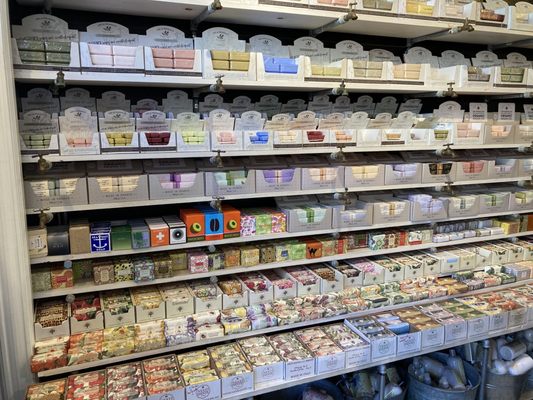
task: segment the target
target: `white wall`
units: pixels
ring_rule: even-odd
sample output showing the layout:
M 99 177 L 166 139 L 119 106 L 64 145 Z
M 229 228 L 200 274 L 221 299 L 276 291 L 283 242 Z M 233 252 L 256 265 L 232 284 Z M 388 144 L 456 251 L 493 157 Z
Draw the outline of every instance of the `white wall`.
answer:
M 33 341 L 32 320 L 32 302 L 29 260 L 27 251 L 23 187 L 19 144 L 17 139 L 17 115 L 10 45 L 10 30 L 8 6 L 8 0 L 0 0 L 0 355 L 0 368 L 3 374 L 4 386 L 0 392 L 8 400 L 22 399 L 27 386 L 33 379 L 29 365 Z

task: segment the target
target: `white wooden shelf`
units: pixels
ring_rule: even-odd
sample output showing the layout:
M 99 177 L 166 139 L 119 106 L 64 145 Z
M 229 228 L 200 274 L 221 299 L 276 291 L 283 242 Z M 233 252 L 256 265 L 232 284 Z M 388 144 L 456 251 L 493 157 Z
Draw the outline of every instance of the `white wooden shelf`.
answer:
M 417 352 L 398 355 L 388 358 L 385 360 L 376 361 L 355 367 L 343 369 L 339 371 L 324 373 L 315 375 L 302 379 L 290 381 L 285 381 L 271 382 L 267 385 L 256 386 L 253 393 L 243 394 L 222 398 L 225 400 L 235 400 L 248 399 L 250 395 L 257 396 L 268 393 L 319 380 L 326 379 L 341 375 L 363 370 L 381 365 L 394 363 L 403 360 L 431 353 L 437 352 L 475 342 L 521 331 L 533 327 L 533 321 L 526 324 L 497 331 L 492 331 L 478 338 L 470 338 L 445 344 L 441 346 L 432 347 Z
M 291 324 L 278 326 L 235 334 L 168 347 L 116 357 L 81 364 L 58 368 L 40 372 L 37 374 L 39 378 L 55 376 L 79 371 L 92 368 L 97 368 L 112 364 L 124 362 L 128 362 L 135 359 L 153 357 L 162 354 L 203 346 L 207 346 L 226 341 L 290 330 L 327 323 L 341 321 L 345 319 L 361 317 L 377 313 L 390 311 L 418 305 L 423 305 L 452 299 L 465 296 L 470 296 L 523 286 L 527 284 L 533 283 L 533 279 L 528 279 L 508 284 L 471 291 L 463 294 L 426 299 L 409 303 L 395 305 L 371 309 Z M 271 387 L 272 391 L 291 386 L 293 382 L 284 382 Z M 502 335 L 508 331 L 489 332 L 490 337 Z M 513 331 L 525 329 L 528 327 L 513 327 Z M 321 376 L 315 375 L 309 381 L 321 379 Z M 337 371 L 330 376 L 341 375 L 344 371 Z M 459 345 L 456 341 L 451 345 L 444 346 L 453 347 Z M 438 350 L 438 348 L 430 348 L 427 352 L 432 352 Z M 361 369 L 368 368 L 372 365 L 364 365 Z M 414 353 L 404 357 L 409 358 L 414 356 Z M 383 364 L 383 360 L 379 362 L 373 365 L 377 365 Z M 248 396 L 236 397 L 234 399 L 249 397 L 250 393 Z M 254 395 L 261 394 L 257 391 L 254 391 Z M 474 341 L 470 338 L 467 342 Z M 484 338 L 476 338 L 476 340 L 480 340 Z M 388 363 L 396 360 L 391 359 Z
M 533 210 L 524 210 L 522 211 L 513 211 L 482 214 L 470 217 L 461 217 L 447 218 L 442 220 L 407 222 L 384 224 L 375 224 L 368 226 L 349 228 L 336 228 L 312 231 L 294 232 L 286 232 L 279 234 L 260 235 L 245 237 L 240 237 L 217 240 L 192 242 L 181 244 L 137 249 L 119 250 L 104 252 L 100 252 L 39 257 L 30 259 L 32 265 L 54 262 L 59 262 L 89 259 L 103 258 L 161 252 L 186 249 L 221 245 L 280 239 L 284 239 L 307 236 L 325 235 L 338 233 L 362 231 L 370 229 L 384 229 L 450 221 L 491 218 L 494 217 L 525 214 L 533 212 Z
M 360 147 L 354 146 L 307 147 L 291 148 L 278 148 L 270 150 L 252 150 L 232 151 L 220 152 L 221 157 L 279 156 L 299 154 L 331 154 L 336 152 L 342 147 L 343 153 L 364 153 L 391 152 L 420 151 L 435 151 L 443 148 L 443 145 L 387 145 L 367 147 Z M 215 151 L 187 152 L 177 152 L 115 153 L 106 153 L 95 155 L 74 155 L 42 154 L 47 161 L 54 162 L 101 161 L 114 160 L 143 160 L 148 159 L 207 158 L 219 154 Z M 464 150 L 483 149 L 487 150 L 496 149 L 519 149 L 524 147 L 528 147 L 531 143 L 517 143 L 513 144 L 495 144 L 449 145 L 452 150 Z M 34 155 L 21 155 L 22 163 L 37 163 L 38 157 Z
M 208 79 L 200 77 L 153 75 L 146 75 L 142 73 L 79 72 L 65 71 L 64 78 L 67 86 L 78 85 L 123 86 L 195 88 L 206 87 L 214 83 L 214 79 Z M 266 81 L 251 81 L 223 78 L 223 84 L 226 89 L 241 90 L 274 91 L 313 92 L 336 88 L 340 85 L 341 79 L 335 82 L 293 81 L 272 80 Z M 345 88 L 350 92 L 372 93 L 411 94 L 433 93 L 446 91 L 448 87 L 445 83 L 432 85 L 403 84 L 385 83 L 381 84 L 373 82 L 365 83 L 348 83 Z M 533 92 L 533 88 L 497 87 L 481 87 L 454 87 L 455 92 L 460 95 L 520 95 Z M 24 69 L 14 69 L 15 81 L 37 84 L 50 84 L 56 77 L 58 71 L 51 71 Z
M 223 8 L 207 17 L 206 21 L 214 23 L 223 23 L 244 24 L 266 28 L 256 33 L 267 33 L 267 27 L 312 30 L 334 21 L 345 14 L 345 9 L 340 7 L 338 11 L 327 11 L 313 8 L 262 4 L 243 4 L 237 1 L 221 0 Z M 105 0 L 54 0 L 53 7 L 90 11 L 171 18 L 190 20 L 198 17 L 213 0 Z M 359 12 L 357 20 L 348 22 L 331 30 L 333 32 L 401 38 L 413 38 L 443 31 L 462 24 L 458 22 L 449 22 L 436 19 L 409 17 L 394 15 L 381 15 Z M 490 44 L 500 44 L 529 39 L 533 39 L 533 32 L 521 31 L 494 26 L 478 25 L 474 21 L 475 31 L 443 36 L 431 39 L 453 43 Z M 17 0 L 22 5 L 42 6 L 42 0 Z M 520 44 L 521 47 L 532 47 L 528 44 Z
M 454 241 L 434 243 L 426 243 L 418 245 L 402 246 L 394 248 L 378 250 L 371 250 L 367 248 L 359 249 L 345 253 L 331 256 L 309 259 L 292 260 L 283 262 L 276 262 L 247 267 L 239 267 L 210 271 L 206 273 L 190 273 L 186 270 L 182 271 L 177 275 L 172 277 L 137 283 L 133 281 L 118 282 L 102 285 L 96 285 L 91 282 L 84 285 L 76 285 L 72 288 L 58 289 L 53 289 L 48 291 L 34 292 L 33 299 L 39 299 L 63 296 L 70 294 L 90 293 L 100 291 L 146 286 L 199 279 L 219 276 L 281 268 L 318 263 L 343 260 L 354 258 L 360 258 L 429 249 L 449 246 L 453 246 L 483 242 L 493 240 L 506 239 L 530 235 L 533 231 L 527 231 L 513 234 L 505 234 L 489 236 L 468 238 Z
M 295 196 L 321 194 L 331 194 L 344 192 L 355 193 L 388 190 L 415 189 L 416 188 L 439 188 L 449 185 L 446 183 L 421 183 L 417 184 L 389 185 L 365 187 L 356 187 L 325 189 L 299 190 L 295 191 L 255 193 L 250 194 L 190 197 L 175 199 L 148 200 L 95 204 L 90 204 L 55 207 L 51 207 L 46 211 L 54 213 L 113 209 L 135 207 L 145 207 L 174 204 L 182 204 L 207 202 L 220 197 L 223 201 L 264 198 Z M 458 181 L 450 183 L 451 186 L 459 186 L 502 183 L 518 182 L 531 180 L 530 176 L 525 177 L 501 178 L 467 181 Z M 38 214 L 41 212 L 39 209 L 26 209 L 27 215 Z

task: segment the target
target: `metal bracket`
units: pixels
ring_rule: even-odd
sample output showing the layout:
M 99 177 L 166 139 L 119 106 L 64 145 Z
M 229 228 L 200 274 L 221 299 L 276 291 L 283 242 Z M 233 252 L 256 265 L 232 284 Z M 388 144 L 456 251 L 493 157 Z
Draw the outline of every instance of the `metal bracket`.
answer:
M 214 195 L 213 200 L 210 201 L 210 206 L 220 212 L 223 210 L 221 208 L 222 204 L 222 200 L 224 200 L 224 197 L 222 196 L 215 196 Z
M 43 0 L 43 14 L 47 14 L 49 15 L 52 13 L 53 1 L 54 0 Z
M 415 44 L 424 41 L 429 40 L 440 37 L 444 35 L 450 35 L 457 34 L 463 32 L 473 32 L 475 29 L 468 19 L 467 17 L 461 25 L 429 34 L 407 39 L 407 47 L 411 47 Z
M 56 77 L 52 83 L 50 85 L 50 89 L 54 95 L 58 95 L 60 90 L 65 88 L 66 87 L 65 76 L 62 70 L 58 70 Z
M 346 160 L 346 156 L 343 150 L 344 148 L 344 146 L 338 146 L 338 151 L 330 154 L 330 159 L 334 161 L 342 162 Z
M 492 51 L 495 50 L 508 47 L 521 47 L 525 45 L 531 44 L 533 41 L 533 39 L 523 39 L 521 40 L 491 45 L 489 43 L 488 48 L 488 49 Z
M 34 158 L 38 157 L 37 166 L 38 164 L 38 169 L 39 173 L 43 173 L 51 169 L 53 164 L 49 161 L 44 158 L 44 155 L 40 154 L 36 155 L 33 155 L 32 158 Z
M 456 192 L 453 186 L 453 182 L 445 182 L 445 186 L 438 187 L 437 189 L 438 189 L 442 192 L 452 195 L 454 195 Z
M 533 178 L 532 176 L 530 180 L 520 181 L 518 182 L 518 186 L 522 187 L 526 189 L 533 189 Z
M 443 96 L 446 97 L 457 98 L 458 96 L 458 94 L 454 91 L 453 84 L 454 86 L 455 82 L 448 82 L 447 85 L 448 85 L 448 89 L 443 93 Z
M 533 153 L 533 143 L 529 146 L 525 146 L 519 147 L 518 151 L 522 153 L 529 154 Z
M 310 100 L 315 96 L 331 95 L 336 96 L 348 96 L 349 93 L 346 87 L 346 84 L 344 78 L 340 83 L 338 87 L 330 89 L 315 92 L 311 92 L 309 95 Z
M 198 98 L 200 94 L 205 93 L 216 93 L 222 95 L 226 92 L 226 90 L 223 84 L 223 80 L 221 79 L 225 76 L 221 74 L 220 75 L 216 75 L 216 80 L 214 84 L 194 89 L 193 92 L 193 96 L 194 98 Z
M 223 166 L 223 160 L 221 156 L 221 153 L 225 153 L 225 151 L 223 150 L 216 150 L 215 152 L 216 154 L 209 159 L 210 163 L 218 168 L 222 168 Z
M 454 144 L 452 143 L 446 143 L 448 144 L 444 144 L 442 149 L 435 150 L 435 154 L 439 157 L 446 158 L 455 158 L 456 155 L 454 151 L 450 146 Z
M 208 6 L 207 6 L 205 10 L 199 15 L 195 18 L 191 20 L 190 26 L 193 37 L 195 38 L 198 27 L 198 25 L 202 22 L 210 15 L 222 9 L 223 8 L 220 0 L 215 0 Z
M 385 398 L 386 375 L 386 364 L 382 364 L 384 365 L 380 365 L 377 367 L 379 375 L 379 400 L 384 400 Z
M 341 193 L 338 192 L 333 194 L 333 196 L 335 200 L 339 200 L 344 202 L 344 205 L 348 205 L 351 204 L 351 201 L 349 197 L 349 190 L 348 188 L 344 188 L 345 191 Z
M 44 209 L 36 209 L 33 211 L 39 211 L 39 228 L 45 228 L 45 226 L 53 220 L 53 214 L 51 213 L 45 212 L 51 210 L 48 208 Z
M 318 36 L 318 35 L 327 31 L 333 28 L 346 23 L 349 21 L 354 21 L 358 19 L 358 17 L 355 10 L 356 2 L 351 2 L 348 6 L 347 13 L 338 18 L 338 19 L 324 25 L 315 29 L 309 31 L 309 36 L 314 37 Z
M 486 100 L 486 101 L 495 100 L 518 99 L 516 98 L 527 98 L 525 99 L 533 98 L 533 92 L 524 92 L 526 93 L 521 93 L 502 95 L 497 95 L 488 97 L 487 95 Z

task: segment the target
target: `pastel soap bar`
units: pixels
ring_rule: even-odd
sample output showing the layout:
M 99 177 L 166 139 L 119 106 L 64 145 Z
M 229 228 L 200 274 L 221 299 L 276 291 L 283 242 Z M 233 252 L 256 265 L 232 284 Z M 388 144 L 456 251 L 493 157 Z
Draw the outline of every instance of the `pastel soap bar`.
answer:
M 194 65 L 194 59 L 180 59 L 177 58 L 173 59 L 173 68 L 176 69 L 193 69 Z
M 163 58 L 154 58 L 154 66 L 157 68 L 173 68 L 174 64 L 174 60 L 170 58 L 171 59 Z
M 152 55 L 154 58 L 165 58 L 172 59 L 173 57 L 173 49 L 161 48 L 152 48 Z
M 173 52 L 172 57 L 175 59 L 194 60 L 195 58 L 195 52 L 194 50 L 190 50 L 174 49 Z
M 118 56 L 120 56 L 135 57 L 137 49 L 137 47 L 127 46 L 119 46 L 113 45 L 112 49 L 113 55 Z
M 88 44 L 89 51 L 91 55 L 107 55 L 111 56 L 113 54 L 111 45 L 93 44 Z

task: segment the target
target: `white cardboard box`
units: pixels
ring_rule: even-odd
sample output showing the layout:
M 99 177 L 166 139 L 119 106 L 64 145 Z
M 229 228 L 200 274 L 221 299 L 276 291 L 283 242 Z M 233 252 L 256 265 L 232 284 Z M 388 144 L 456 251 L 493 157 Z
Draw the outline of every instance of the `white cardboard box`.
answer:
M 70 330 L 71 334 L 95 331 L 96 330 L 100 330 L 104 329 L 104 316 L 102 311 L 98 311 L 93 319 L 82 321 L 78 321 L 75 317 L 71 316 L 70 319 L 70 325 L 71 329 Z

